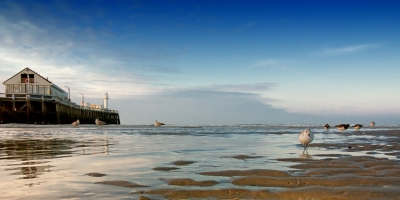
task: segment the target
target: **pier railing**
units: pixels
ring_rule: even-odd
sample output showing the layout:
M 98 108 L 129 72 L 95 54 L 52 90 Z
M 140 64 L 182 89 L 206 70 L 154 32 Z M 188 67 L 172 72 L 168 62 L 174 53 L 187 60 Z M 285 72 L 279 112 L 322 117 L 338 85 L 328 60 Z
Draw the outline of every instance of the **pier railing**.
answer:
M 118 111 L 116 110 L 107 109 L 103 108 L 95 108 L 86 106 L 78 105 L 76 103 L 65 100 L 59 97 L 53 95 L 39 94 L 19 93 L 15 94 L 11 93 L 0 93 L 0 98 L 4 99 L 21 100 L 35 100 L 50 101 L 54 101 L 63 105 L 78 109 L 94 111 L 98 111 L 114 113 L 118 113 Z

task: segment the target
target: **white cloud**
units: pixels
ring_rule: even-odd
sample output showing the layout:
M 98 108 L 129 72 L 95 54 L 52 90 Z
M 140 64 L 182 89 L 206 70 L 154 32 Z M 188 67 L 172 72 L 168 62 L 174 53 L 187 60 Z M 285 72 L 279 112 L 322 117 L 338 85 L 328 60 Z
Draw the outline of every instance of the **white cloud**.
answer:
M 280 64 L 282 63 L 278 60 L 272 59 L 267 59 L 265 60 L 261 60 L 256 62 L 253 66 L 258 67 L 273 67 L 279 64 Z
M 59 30 L 55 27 L 39 27 L 31 22 L 24 20 L 13 22 L 0 14 L 0 66 L 2 66 L 0 78 L 4 81 L 26 67 L 30 68 L 44 77 L 48 77 L 50 81 L 65 89 L 64 85 L 70 87 L 71 91 L 71 97 L 81 97 L 79 92 L 84 93 L 86 97 L 101 97 L 106 91 L 114 98 L 140 94 L 145 95 L 160 91 L 162 87 L 157 87 L 153 86 L 156 75 L 146 75 L 147 71 L 141 74 L 135 73 L 129 67 L 131 60 L 121 59 L 117 56 L 111 55 L 98 49 L 95 42 L 84 42 L 76 40 L 72 37 L 74 33 L 68 33 L 68 30 Z M 163 73 L 175 73 L 179 70 L 172 71 L 158 67 L 159 70 L 151 71 L 152 74 Z M 86 36 L 90 41 L 94 38 L 92 34 Z M 86 32 L 92 33 L 93 29 L 87 28 Z M 0 88 L 4 90 L 4 85 Z M 52 31 L 45 30 L 50 28 Z
M 273 83 L 256 83 L 252 84 L 248 83 L 249 84 L 236 84 L 212 85 L 204 88 L 204 89 L 217 91 L 236 92 L 258 92 L 267 91 L 271 89 L 271 87 L 275 86 L 277 84 Z
M 370 49 L 376 48 L 380 47 L 380 45 L 374 44 L 365 44 L 361 45 L 356 45 L 343 47 L 337 48 L 324 49 L 323 54 L 328 55 L 339 55 L 343 54 L 354 53 L 367 50 Z

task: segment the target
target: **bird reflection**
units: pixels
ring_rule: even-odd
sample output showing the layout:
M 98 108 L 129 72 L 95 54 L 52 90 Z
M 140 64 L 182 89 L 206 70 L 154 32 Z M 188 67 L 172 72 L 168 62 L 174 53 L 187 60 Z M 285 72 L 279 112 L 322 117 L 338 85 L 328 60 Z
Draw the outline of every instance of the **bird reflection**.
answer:
M 299 158 L 306 159 L 312 159 L 312 156 L 310 154 L 309 155 L 307 151 L 304 152 L 303 150 L 303 153 L 299 154 Z

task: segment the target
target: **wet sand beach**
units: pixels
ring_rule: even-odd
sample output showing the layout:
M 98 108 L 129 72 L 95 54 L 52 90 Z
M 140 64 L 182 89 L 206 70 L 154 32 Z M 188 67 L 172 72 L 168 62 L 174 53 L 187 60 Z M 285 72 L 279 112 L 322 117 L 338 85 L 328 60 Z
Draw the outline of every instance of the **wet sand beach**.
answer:
M 302 145 L 297 141 L 297 135 L 304 127 L 266 127 L 250 126 L 204 127 L 190 130 L 178 127 L 118 127 L 109 126 L 95 127 L 91 126 L 75 128 L 59 126 L 51 128 L 42 127 L 27 129 L 14 128 L 2 129 L 0 148 L 0 175 L 4 178 L 0 181 L 1 199 L 8 199 L 151 199 L 155 200 L 168 199 L 400 199 L 400 128 L 372 129 L 338 131 L 334 130 L 326 131 L 319 127 L 311 129 L 315 134 L 315 139 L 304 154 Z
M 334 148 L 341 149 L 345 148 L 343 154 L 327 155 L 314 155 L 310 158 L 305 153 L 304 157 L 297 158 L 275 159 L 280 162 L 292 162 L 291 170 L 286 171 L 259 169 L 243 170 L 233 170 L 213 171 L 199 172 L 210 180 L 203 181 L 199 181 L 183 178 L 179 178 L 171 180 L 164 180 L 170 185 L 183 186 L 172 189 L 138 190 L 131 193 L 138 194 L 151 196 L 155 199 L 160 196 L 170 199 L 210 198 L 221 199 L 400 199 L 400 159 L 377 158 L 372 156 L 351 156 L 345 152 L 362 151 L 379 151 L 389 155 L 397 155 L 400 149 L 399 140 L 400 131 L 380 131 L 378 132 L 361 132 L 356 134 L 374 136 L 374 139 L 366 143 L 338 144 L 330 144 L 318 143 L 313 146 Z M 238 187 L 230 188 L 219 188 L 207 189 L 207 186 L 214 186 L 219 183 L 212 178 L 217 176 L 229 177 L 232 184 Z M 200 186 L 204 188 L 191 189 L 191 186 Z M 334 157 L 330 158 L 318 159 L 318 157 L 325 157 L 327 156 Z M 238 159 L 248 156 L 237 155 Z M 252 186 L 252 189 L 247 189 L 248 186 Z

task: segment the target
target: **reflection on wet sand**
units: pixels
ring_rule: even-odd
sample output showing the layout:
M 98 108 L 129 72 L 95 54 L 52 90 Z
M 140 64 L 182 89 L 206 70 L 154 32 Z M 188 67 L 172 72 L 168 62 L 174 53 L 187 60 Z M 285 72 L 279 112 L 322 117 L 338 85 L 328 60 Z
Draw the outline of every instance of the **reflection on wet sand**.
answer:
M 207 198 L 226 199 L 311 199 L 317 198 L 322 199 L 397 199 L 400 194 L 400 170 L 399 161 L 383 157 L 363 156 L 351 155 L 351 151 L 344 147 L 349 144 L 325 143 L 319 143 L 314 146 L 323 147 L 329 146 L 333 148 L 342 149 L 343 154 L 319 154 L 311 155 L 307 153 L 300 154 L 297 158 L 279 158 L 275 161 L 290 163 L 293 170 L 271 170 L 263 169 L 208 171 L 198 172 L 207 181 L 198 181 L 186 178 L 162 179 L 170 185 L 179 187 L 169 188 L 151 188 L 132 192 L 132 194 L 149 195 L 159 195 L 169 199 Z M 375 150 L 387 155 L 392 154 L 400 148 L 399 143 L 398 131 L 379 132 L 369 133 L 373 137 L 366 143 L 356 143 L 358 134 L 353 134 L 353 140 L 349 140 L 358 152 Z M 230 177 L 230 187 L 219 186 L 218 177 Z M 191 188 L 198 185 L 206 189 Z M 215 184 L 216 188 L 206 188 Z M 177 176 L 178 170 L 173 176 Z M 375 144 L 380 140 L 380 144 Z M 201 184 L 205 182 L 210 184 Z
M 5 166 L 22 166 L 20 167 L 11 167 L 4 169 L 7 171 L 13 171 L 10 175 L 16 175 L 23 179 L 39 178 L 38 176 L 51 171 L 52 165 L 43 165 L 44 163 L 48 163 L 52 161 L 38 161 L 41 160 L 49 160 L 80 155 L 107 154 L 108 156 L 110 143 L 109 143 L 108 139 L 100 139 L 98 140 L 94 139 L 86 141 L 80 141 L 68 139 L 17 139 L 13 140 L 0 141 L 0 160 L 11 160 L 24 161 L 20 163 L 9 164 Z M 81 153 L 80 148 L 82 148 L 82 153 Z
M 44 173 L 44 172 L 48 172 L 52 171 L 49 169 L 53 166 L 47 165 L 49 166 L 32 166 L 26 167 L 10 168 L 5 170 L 9 171 L 7 170 L 18 171 L 16 172 L 11 173 L 11 175 L 16 175 L 21 176 L 22 179 L 25 179 L 38 178 L 38 175 L 40 175 Z M 31 165 L 34 165 L 34 161 L 33 164 Z
M 303 147 L 298 143 L 297 135 L 304 127 L 279 130 L 280 135 L 266 128 L 261 128 L 252 132 L 249 128 L 227 127 L 189 129 L 132 127 L 124 127 L 118 128 L 110 126 L 99 128 L 81 126 L 79 129 L 68 126 L 67 128 L 37 128 L 31 131 L 24 129 L 0 129 L 0 175 L 3 179 L 0 183 L 0 199 L 138 199 L 145 195 L 150 199 L 311 199 L 396 199 L 400 195 L 399 130 L 385 131 L 364 129 L 360 131 L 348 130 L 344 133 L 333 130 L 316 132 L 315 139 L 308 149 L 309 154 L 303 153 Z
M 72 140 L 66 139 L 19 139 L 17 140 L 10 140 L 0 141 L 0 150 L 6 154 L 5 156 L 2 152 L 0 159 L 13 159 L 25 161 L 33 160 L 50 159 L 54 158 L 61 157 L 71 156 L 72 145 L 77 142 Z

